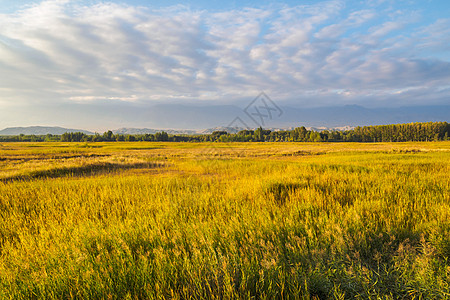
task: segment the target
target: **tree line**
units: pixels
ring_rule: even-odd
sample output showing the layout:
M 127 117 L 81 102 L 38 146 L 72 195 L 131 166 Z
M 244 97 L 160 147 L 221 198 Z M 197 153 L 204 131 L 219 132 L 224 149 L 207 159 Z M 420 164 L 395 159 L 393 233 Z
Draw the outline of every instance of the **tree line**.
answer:
M 156 141 L 179 142 L 396 142 L 419 141 L 436 141 L 449 140 L 450 130 L 450 124 L 446 122 L 428 122 L 426 123 L 415 123 L 369 126 L 357 127 L 350 130 L 326 130 L 322 131 L 308 130 L 304 126 L 289 130 L 273 131 L 260 128 L 252 130 L 243 130 L 236 133 L 229 133 L 226 131 L 215 131 L 210 134 L 186 135 L 173 135 L 163 131 L 152 134 L 114 134 L 111 130 L 102 134 L 88 135 L 81 132 L 67 132 L 61 135 L 30 135 L 8 136 L 0 136 L 0 142 L 36 142 L 51 141 L 74 142 L 103 142 L 126 141 Z

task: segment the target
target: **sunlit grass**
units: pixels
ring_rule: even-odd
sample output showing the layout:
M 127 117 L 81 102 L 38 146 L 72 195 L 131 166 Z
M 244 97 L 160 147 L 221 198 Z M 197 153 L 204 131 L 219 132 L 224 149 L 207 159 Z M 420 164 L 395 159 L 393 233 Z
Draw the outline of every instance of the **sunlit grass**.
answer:
M 341 299 L 358 297 L 365 299 L 446 299 L 450 297 L 450 142 L 426 143 L 341 144 L 309 143 L 200 144 L 180 143 L 78 143 L 3 144 L 0 148 L 0 178 L 9 178 L 0 183 L 0 298 L 74 298 L 214 298 L 267 298 Z M 100 165 L 106 167 L 97 172 L 86 172 Z

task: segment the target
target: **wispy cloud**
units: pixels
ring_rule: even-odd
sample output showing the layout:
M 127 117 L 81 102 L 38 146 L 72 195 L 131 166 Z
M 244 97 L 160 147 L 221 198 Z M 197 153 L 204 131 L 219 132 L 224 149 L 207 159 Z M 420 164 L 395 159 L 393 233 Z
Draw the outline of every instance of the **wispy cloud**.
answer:
M 449 45 L 450 19 L 441 19 L 432 24 L 421 24 L 407 21 L 407 13 L 387 15 L 378 8 L 379 2 L 371 1 L 365 7 L 350 9 L 341 1 L 331 1 L 299 6 L 274 5 L 263 8 L 245 8 L 217 13 L 205 11 L 193 11 L 184 6 L 161 9 L 120 5 L 106 2 L 86 7 L 70 0 L 49 0 L 15 13 L 0 15 L 0 106 L 18 104 L 29 105 L 107 100 L 141 103 L 169 99 L 210 100 L 222 103 L 252 96 L 263 90 L 280 101 L 285 100 L 303 105 L 307 102 L 328 103 L 332 97 L 343 103 L 357 103 L 366 99 L 368 94 L 393 99 L 392 103 L 407 104 L 406 93 L 414 105 L 428 101 L 441 102 L 442 96 L 448 96 L 448 84 L 450 80 Z M 420 94 L 421 98 L 410 96 L 419 91 L 427 91 Z

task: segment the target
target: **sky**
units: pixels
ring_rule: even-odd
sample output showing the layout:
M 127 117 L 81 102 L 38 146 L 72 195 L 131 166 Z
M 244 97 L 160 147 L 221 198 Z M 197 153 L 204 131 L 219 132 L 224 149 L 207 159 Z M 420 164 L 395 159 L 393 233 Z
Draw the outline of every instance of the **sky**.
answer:
M 44 125 L 74 126 L 85 129 L 101 129 L 106 117 L 101 112 L 166 104 L 179 105 L 233 105 L 244 107 L 263 90 L 280 106 L 309 107 L 359 105 L 367 107 L 393 107 L 450 104 L 450 0 L 439 0 L 269 1 L 228 1 L 204 0 L 181 2 L 170 0 L 77 1 L 73 0 L 0 0 L 0 128 L 15 126 Z M 129 114 L 122 122 L 133 126 Z M 109 120 L 108 126 L 114 126 L 114 120 Z

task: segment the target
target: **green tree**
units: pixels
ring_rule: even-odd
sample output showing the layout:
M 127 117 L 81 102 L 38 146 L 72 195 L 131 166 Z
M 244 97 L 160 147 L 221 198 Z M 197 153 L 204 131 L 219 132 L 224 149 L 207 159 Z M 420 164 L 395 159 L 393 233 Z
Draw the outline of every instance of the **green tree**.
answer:
M 113 141 L 114 139 L 114 135 L 112 131 L 110 130 L 106 132 L 103 135 L 103 139 L 106 141 Z

